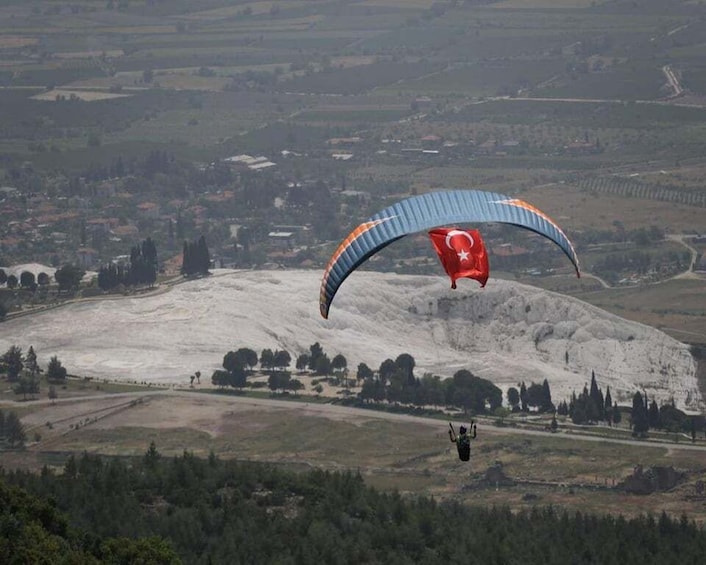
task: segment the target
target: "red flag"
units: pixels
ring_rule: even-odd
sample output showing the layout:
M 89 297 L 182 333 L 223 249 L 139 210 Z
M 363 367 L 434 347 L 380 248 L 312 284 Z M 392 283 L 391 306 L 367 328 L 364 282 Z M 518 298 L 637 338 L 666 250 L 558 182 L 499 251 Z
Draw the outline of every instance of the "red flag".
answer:
M 479 281 L 482 288 L 486 284 L 489 274 L 489 265 L 487 253 L 482 239 L 478 230 L 463 230 L 459 228 L 437 228 L 429 231 L 432 243 L 447 273 L 451 277 L 453 290 L 456 288 L 456 279 L 463 277 L 471 278 Z

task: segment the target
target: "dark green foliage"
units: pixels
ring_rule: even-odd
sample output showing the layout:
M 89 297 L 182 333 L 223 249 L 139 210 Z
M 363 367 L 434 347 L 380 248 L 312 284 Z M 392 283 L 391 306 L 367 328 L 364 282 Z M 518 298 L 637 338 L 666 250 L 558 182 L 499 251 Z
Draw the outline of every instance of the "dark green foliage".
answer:
M 30 563 L 35 564 L 69 563 L 78 564 L 92 564 L 107 563 L 111 564 L 134 563 L 171 564 L 181 562 L 168 542 L 156 537 L 145 537 L 138 539 L 114 539 L 95 536 L 89 529 L 81 531 L 71 526 L 69 518 L 57 508 L 53 499 L 34 495 L 19 487 L 8 485 L 0 480 L 0 562 L 9 565 Z M 52 476 L 47 473 L 43 476 L 48 479 Z
M 129 286 L 143 285 L 147 284 L 151 286 L 155 283 L 158 267 L 157 251 L 154 243 L 149 237 L 140 244 L 131 248 L 129 264 L 124 266 L 111 263 L 100 268 L 98 275 L 98 284 L 101 289 L 107 291 L 122 285 Z
M 34 400 L 34 395 L 39 393 L 39 379 L 37 374 L 33 374 L 25 370 L 21 375 L 18 381 L 13 388 L 13 392 L 18 395 L 22 395 L 24 400 L 26 400 L 28 393 Z
M 314 471 L 299 474 L 287 473 L 271 465 L 222 461 L 214 455 L 202 460 L 187 453 L 175 458 L 161 457 L 153 444 L 145 457 L 127 463 L 118 459 L 108 460 L 85 454 L 72 462 L 70 475 L 56 476 L 47 470 L 40 476 L 19 472 L 5 474 L 5 482 L 17 484 L 39 498 L 56 500 L 56 508 L 67 513 L 73 526 L 85 529 L 90 536 L 132 538 L 132 551 L 147 544 L 156 555 L 168 555 L 169 546 L 159 538 L 170 540 L 182 561 L 190 563 L 409 563 L 622 563 L 700 563 L 706 548 L 706 533 L 685 519 L 645 516 L 633 519 L 562 512 L 551 508 L 535 508 L 514 513 L 506 508 L 476 508 L 424 498 L 404 498 L 397 493 L 384 493 L 366 487 L 360 474 Z M 54 531 L 67 532 L 71 526 L 55 517 L 57 510 L 47 505 L 48 523 Z M 104 551 L 122 552 L 124 562 L 135 562 L 128 550 L 111 541 L 97 544 Z M 25 502 L 16 512 L 29 507 Z
M 375 375 L 368 365 L 364 363 L 359 363 L 356 374 L 356 379 L 359 380 L 372 379 Z
M 23 271 L 20 276 L 20 286 L 25 289 L 29 289 L 32 290 L 36 289 L 35 275 L 29 271 Z
M 676 408 L 673 402 L 668 403 L 661 406 L 658 411 L 658 422 L 659 427 L 671 432 L 690 431 L 690 424 L 687 415 L 682 411 Z M 650 409 L 650 417 L 652 414 L 652 406 Z
M 21 348 L 12 345 L 0 359 L 0 370 L 7 374 L 8 381 L 16 381 L 19 377 L 20 373 L 24 366 Z
M 77 290 L 82 279 L 85 274 L 84 270 L 74 265 L 66 264 L 56 271 L 54 276 L 60 291 L 73 291 Z
M 544 379 L 542 384 L 532 382 L 529 387 L 525 389 L 525 404 L 529 407 L 535 408 L 540 412 L 554 412 L 555 408 L 552 402 L 550 388 L 547 379 Z
M 649 406 L 648 413 L 648 423 L 650 428 L 654 428 L 656 429 L 661 427 L 660 416 L 660 410 L 655 400 L 653 399 Z
M 482 413 L 486 412 L 486 402 L 489 406 L 490 413 L 502 405 L 502 391 L 491 382 L 475 376 L 467 370 L 460 370 L 455 373 L 447 390 L 447 401 L 459 406 L 474 413 Z
M 612 415 L 613 419 L 613 423 L 618 424 L 622 421 L 622 415 L 620 410 L 617 404 L 617 402 L 615 402 L 613 406 Z
M 594 370 L 592 373 L 589 396 L 590 394 L 590 401 L 589 412 L 592 420 L 595 421 L 603 420 L 605 415 L 605 401 L 601 390 L 598 388 Z
M 507 398 L 511 408 L 514 411 L 519 410 L 520 398 L 519 391 L 514 387 L 509 387 L 507 391 Z
M 519 397 L 520 398 L 521 410 L 523 412 L 529 412 L 528 399 L 528 393 L 526 385 L 523 380 L 520 386 Z
M 205 275 L 209 274 L 210 262 L 210 254 L 204 236 L 201 236 L 198 241 L 194 241 L 190 242 L 184 241 L 183 251 L 182 274 L 189 276 L 198 274 Z
M 231 371 L 236 367 L 246 368 L 251 371 L 258 364 L 258 357 L 256 352 L 249 348 L 240 348 L 236 351 L 232 351 L 226 354 L 223 363 L 224 368 Z
M 16 413 L 12 411 L 5 413 L 0 409 L 0 449 L 4 444 L 12 448 L 17 447 L 22 447 L 26 439 L 26 434 L 23 426 L 19 418 Z
M 644 401 L 640 392 L 636 392 L 633 398 L 631 417 L 633 435 L 643 437 L 646 435 L 649 428 L 649 421 L 648 410 L 646 406 L 646 398 Z
M 62 365 L 61 361 L 59 361 L 57 356 L 52 356 L 48 365 L 47 372 L 47 380 L 52 383 L 60 384 L 66 381 L 67 375 L 67 369 Z
M 568 406 L 565 402 L 559 405 L 558 412 L 561 415 L 569 415 L 574 424 L 590 424 L 604 421 L 611 425 L 620 421 L 620 416 L 617 405 L 613 406 L 609 387 L 604 398 L 602 390 L 598 387 L 594 371 L 592 370 L 590 391 L 585 385 L 582 392 L 577 397 L 574 392 Z

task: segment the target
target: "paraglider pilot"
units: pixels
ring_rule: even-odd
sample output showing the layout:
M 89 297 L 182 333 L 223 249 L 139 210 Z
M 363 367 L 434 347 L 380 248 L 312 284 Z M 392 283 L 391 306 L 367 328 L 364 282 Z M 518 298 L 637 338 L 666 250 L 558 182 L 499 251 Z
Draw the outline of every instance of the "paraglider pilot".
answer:
M 449 437 L 451 442 L 456 443 L 459 457 L 461 461 L 469 461 L 470 457 L 470 445 L 471 439 L 475 439 L 477 435 L 476 424 L 472 421 L 469 429 L 462 425 L 460 426 L 458 436 L 455 432 L 451 423 L 449 423 Z

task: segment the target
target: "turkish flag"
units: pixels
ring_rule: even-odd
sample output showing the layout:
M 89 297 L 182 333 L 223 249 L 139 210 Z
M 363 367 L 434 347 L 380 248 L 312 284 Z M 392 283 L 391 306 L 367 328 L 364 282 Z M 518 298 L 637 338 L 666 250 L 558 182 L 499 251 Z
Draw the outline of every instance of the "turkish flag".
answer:
M 480 282 L 482 288 L 486 284 L 489 274 L 489 263 L 487 253 L 482 239 L 478 230 L 465 230 L 458 228 L 437 228 L 429 231 L 431 240 L 445 270 L 452 280 L 452 288 L 456 289 L 456 279 L 463 277 L 471 278 Z

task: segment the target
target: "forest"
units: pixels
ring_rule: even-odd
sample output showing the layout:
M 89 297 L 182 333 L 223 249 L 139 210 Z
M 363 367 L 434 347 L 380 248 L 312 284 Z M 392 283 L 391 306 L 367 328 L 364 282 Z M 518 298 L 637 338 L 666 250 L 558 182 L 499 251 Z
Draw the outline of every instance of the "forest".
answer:
M 276 465 L 218 459 L 214 454 L 203 460 L 185 451 L 181 456 L 163 457 L 153 442 L 140 458 L 105 458 L 88 454 L 68 457 L 61 473 L 44 467 L 39 475 L 23 471 L 4 471 L 0 479 L 0 560 L 4 563 L 46 562 L 60 554 L 65 561 L 89 563 L 94 556 L 108 555 L 106 562 L 134 562 L 142 549 L 145 563 L 453 563 L 637 564 L 700 564 L 706 549 L 706 533 L 686 518 L 674 519 L 665 513 L 629 519 L 618 516 L 598 516 L 547 507 L 514 513 L 503 507 L 468 507 L 453 501 L 383 492 L 367 487 L 360 473 L 317 471 L 296 472 Z M 115 539 L 126 539 L 121 555 L 108 553 Z

